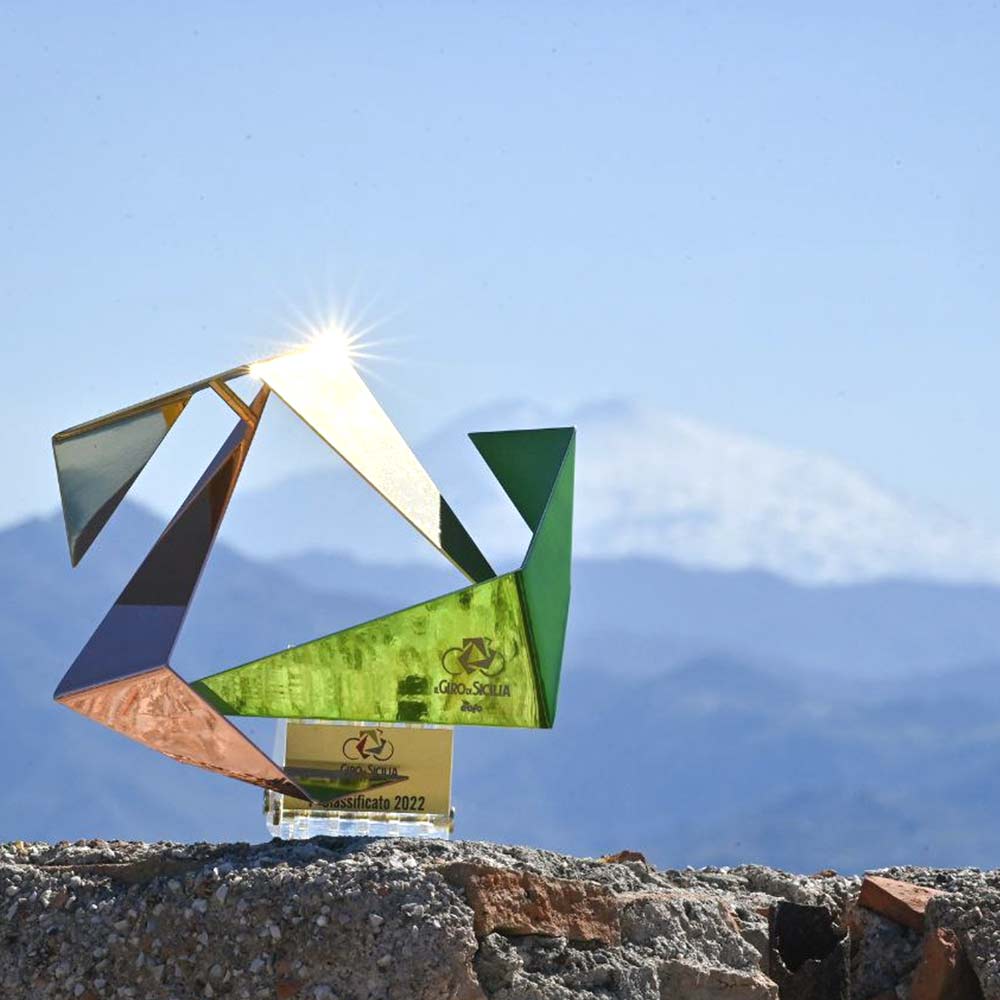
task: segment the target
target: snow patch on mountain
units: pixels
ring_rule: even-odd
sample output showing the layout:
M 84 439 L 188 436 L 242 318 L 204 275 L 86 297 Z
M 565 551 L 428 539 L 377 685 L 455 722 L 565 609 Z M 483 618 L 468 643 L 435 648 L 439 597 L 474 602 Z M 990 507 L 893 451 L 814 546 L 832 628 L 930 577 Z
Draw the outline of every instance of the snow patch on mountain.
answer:
M 577 553 L 593 557 L 641 556 L 667 559 L 690 567 L 766 570 L 803 583 L 832 584 L 895 577 L 956 581 L 1000 581 L 1000 539 L 979 527 L 895 495 L 840 462 L 805 451 L 786 448 L 660 409 L 611 399 L 561 414 L 534 404 L 512 401 L 472 411 L 427 439 L 416 450 L 463 520 L 500 569 L 518 563 L 527 543 L 528 533 L 466 437 L 466 431 L 571 424 L 578 428 L 575 544 Z M 228 540 L 259 555 L 282 555 L 310 549 L 345 551 L 372 562 L 440 557 L 332 458 L 329 468 L 305 473 L 243 497 L 231 509 Z
M 843 464 L 823 456 L 785 448 L 651 408 L 627 406 L 611 411 L 603 407 L 594 420 L 585 410 L 580 413 L 578 541 L 580 552 L 592 555 L 656 555 L 688 565 L 724 569 L 762 568 L 801 582 L 832 583 L 896 577 L 991 581 L 1000 578 L 1000 539 L 955 517 L 923 508 L 897 497 Z

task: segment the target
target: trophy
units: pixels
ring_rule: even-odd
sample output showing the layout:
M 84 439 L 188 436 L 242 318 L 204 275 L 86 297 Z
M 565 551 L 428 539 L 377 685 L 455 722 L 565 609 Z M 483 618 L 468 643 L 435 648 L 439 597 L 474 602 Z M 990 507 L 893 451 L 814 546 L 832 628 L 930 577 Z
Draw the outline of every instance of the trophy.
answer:
M 549 728 L 555 717 L 569 604 L 575 436 L 573 427 L 474 433 L 469 437 L 533 534 L 522 565 L 498 576 L 375 398 L 353 363 L 348 340 L 326 337 L 304 347 L 220 373 L 56 434 L 53 445 L 71 562 L 79 563 L 195 393 L 211 389 L 237 417 L 234 428 L 58 685 L 56 701 L 171 758 L 265 788 L 266 821 L 272 833 L 292 838 L 324 833 L 448 835 L 454 825 L 451 798 L 452 728 L 457 725 Z M 465 588 L 187 683 L 170 666 L 170 655 L 271 394 L 294 412 L 471 582 Z M 227 717 L 266 717 L 278 720 L 275 759 L 266 755 Z M 259 386 L 252 399 L 244 399 L 233 384 L 249 374 Z

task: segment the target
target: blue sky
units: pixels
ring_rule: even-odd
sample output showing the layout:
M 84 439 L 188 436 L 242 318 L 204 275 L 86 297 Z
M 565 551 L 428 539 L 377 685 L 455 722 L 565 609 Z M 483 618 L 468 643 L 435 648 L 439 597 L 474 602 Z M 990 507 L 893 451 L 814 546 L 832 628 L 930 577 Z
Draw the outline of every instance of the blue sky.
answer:
M 0 333 L 7 377 L 0 400 L 0 449 L 10 474 L 0 497 L 0 523 L 56 505 L 48 436 L 65 426 L 257 355 L 285 340 L 296 310 L 351 299 L 381 325 L 377 392 L 413 438 L 483 400 L 519 396 L 566 403 L 619 394 L 849 461 L 893 488 L 1000 527 L 998 272 L 1000 12 L 991 5 L 607 4 L 49 4 L 0 4 Z M 189 484 L 197 434 L 181 438 L 162 460 Z M 295 445 L 253 471 L 259 483 L 313 457 Z

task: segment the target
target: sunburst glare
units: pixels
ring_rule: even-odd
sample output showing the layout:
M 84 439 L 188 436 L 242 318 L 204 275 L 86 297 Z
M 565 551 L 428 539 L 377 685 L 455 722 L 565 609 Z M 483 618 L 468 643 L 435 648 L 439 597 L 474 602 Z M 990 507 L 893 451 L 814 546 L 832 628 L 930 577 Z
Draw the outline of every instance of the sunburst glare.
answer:
M 371 337 L 381 321 L 365 323 L 363 315 L 351 316 L 349 310 L 328 309 L 310 316 L 293 308 L 294 319 L 286 324 L 290 337 L 276 346 L 275 354 L 302 352 L 314 353 L 319 363 L 333 367 L 349 365 L 369 376 L 374 374 L 370 369 L 370 362 L 381 362 L 388 359 L 373 350 L 382 344 Z M 256 364 L 250 364 L 250 375 L 255 375 Z

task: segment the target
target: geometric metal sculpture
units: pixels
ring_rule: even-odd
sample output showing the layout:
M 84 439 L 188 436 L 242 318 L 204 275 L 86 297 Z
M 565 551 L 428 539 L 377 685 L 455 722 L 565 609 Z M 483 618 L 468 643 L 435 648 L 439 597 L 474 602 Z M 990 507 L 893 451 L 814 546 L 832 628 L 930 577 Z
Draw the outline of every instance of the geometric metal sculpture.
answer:
M 60 683 L 54 697 L 68 707 L 173 758 L 310 802 L 317 799 L 226 719 L 225 715 L 306 719 L 549 727 L 554 722 L 569 601 L 575 432 L 570 428 L 472 434 L 472 440 L 533 533 L 521 568 L 498 577 L 361 378 L 347 354 L 320 344 L 225 372 L 55 435 L 53 443 L 71 560 L 78 564 L 194 393 L 211 387 L 239 417 L 238 423 Z M 187 684 L 169 665 L 170 656 L 272 390 L 471 581 L 473 585 L 418 605 Z M 250 373 L 263 384 L 252 403 L 244 403 L 228 382 Z

